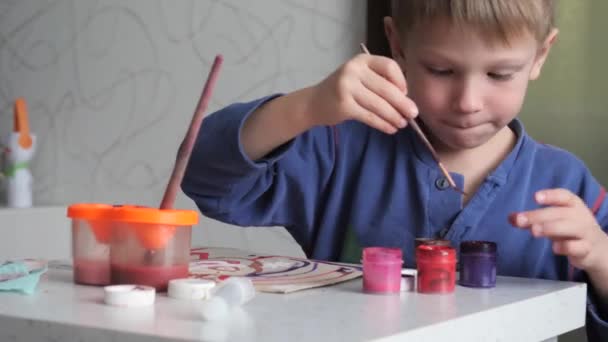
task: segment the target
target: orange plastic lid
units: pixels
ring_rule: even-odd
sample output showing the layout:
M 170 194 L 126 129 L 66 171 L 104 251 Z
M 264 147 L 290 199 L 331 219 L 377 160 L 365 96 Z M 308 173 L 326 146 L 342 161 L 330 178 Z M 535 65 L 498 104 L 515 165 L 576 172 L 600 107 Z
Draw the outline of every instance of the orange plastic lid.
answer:
M 73 219 L 96 220 L 107 220 L 112 219 L 112 214 L 115 207 L 111 205 L 106 204 L 92 203 L 79 203 L 68 206 L 67 212 L 67 216 Z
M 76 220 L 85 220 L 89 222 L 90 227 L 98 242 L 106 244 L 110 242 L 112 229 L 117 207 L 112 205 L 93 203 L 82 203 L 78 204 L 69 205 L 67 212 L 67 216 Z
M 181 226 L 190 226 L 198 223 L 198 216 L 196 211 L 190 210 L 160 209 L 148 207 L 125 206 L 116 211 L 116 215 L 112 215 L 118 221 L 139 223 L 158 224 Z

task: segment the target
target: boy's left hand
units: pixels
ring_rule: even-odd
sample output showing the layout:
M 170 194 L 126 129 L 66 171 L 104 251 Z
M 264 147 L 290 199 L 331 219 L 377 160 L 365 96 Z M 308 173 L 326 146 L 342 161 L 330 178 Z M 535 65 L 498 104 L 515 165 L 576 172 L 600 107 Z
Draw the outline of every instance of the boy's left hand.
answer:
M 593 213 L 578 196 L 565 189 L 551 189 L 539 191 L 535 195 L 535 199 L 538 204 L 546 207 L 524 212 L 515 213 L 510 216 L 510 220 L 513 225 L 521 228 L 530 229 L 532 234 L 536 237 L 545 237 L 553 240 L 553 250 L 555 254 L 568 256 L 570 262 L 574 267 L 589 271 L 603 266 L 608 259 L 608 237 L 598 224 Z

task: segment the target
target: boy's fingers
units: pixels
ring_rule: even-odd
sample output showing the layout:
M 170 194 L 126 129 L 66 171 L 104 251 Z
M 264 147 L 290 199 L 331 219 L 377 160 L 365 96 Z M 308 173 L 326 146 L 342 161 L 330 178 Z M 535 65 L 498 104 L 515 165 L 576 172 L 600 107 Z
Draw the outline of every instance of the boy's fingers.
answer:
M 382 56 L 373 56 L 369 55 L 365 57 L 368 58 L 368 67 L 378 74 L 386 79 L 393 84 L 399 89 L 401 94 L 407 94 L 407 85 L 405 77 L 402 71 L 397 62 L 390 58 Z
M 535 199 L 538 203 L 542 205 L 555 206 L 574 206 L 581 201 L 578 197 L 568 190 L 564 189 L 549 189 L 538 191 L 535 195 Z
M 515 213 L 510 216 L 510 220 L 512 224 L 518 227 L 523 228 L 528 228 L 535 224 L 544 224 L 547 222 L 562 220 L 567 217 L 569 213 L 565 208 L 557 207 L 549 207 L 523 212 Z
M 388 134 L 395 134 L 398 130 L 397 128 L 374 113 L 357 104 L 358 109 L 353 115 L 352 119 L 359 121 L 369 126 Z
M 397 87 L 392 83 L 378 74 L 370 70 L 370 72 L 365 74 L 362 78 L 362 82 L 365 87 L 385 100 L 389 104 L 403 117 L 408 119 L 412 119 L 416 117 L 418 113 L 417 105 L 409 98 Z
M 588 242 L 584 240 L 563 240 L 554 242 L 552 247 L 554 253 L 560 255 L 564 255 L 575 258 L 584 258 L 589 252 L 591 248 Z
M 369 124 L 366 120 L 372 120 L 372 126 L 377 124 L 380 122 L 373 118 L 374 116 L 390 125 L 391 127 L 396 129 L 405 127 L 407 124 L 406 120 L 387 102 L 379 96 L 366 88 L 362 87 L 364 89 L 358 93 L 353 95 L 356 103 L 364 110 L 360 112 L 363 113 L 362 117 L 357 119 Z
M 577 225 L 569 221 L 565 220 L 556 220 L 558 221 L 553 221 L 542 224 L 537 224 L 532 226 L 532 232 L 535 237 L 544 237 L 548 238 L 552 240 L 561 240 L 580 239 L 583 237 L 583 233 L 581 229 L 577 229 Z

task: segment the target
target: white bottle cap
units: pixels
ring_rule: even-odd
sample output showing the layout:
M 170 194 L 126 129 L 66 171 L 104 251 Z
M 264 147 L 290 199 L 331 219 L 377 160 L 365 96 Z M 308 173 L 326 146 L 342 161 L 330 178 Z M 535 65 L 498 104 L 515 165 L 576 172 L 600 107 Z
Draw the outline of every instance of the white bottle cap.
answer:
M 215 287 L 215 282 L 211 280 L 188 278 L 182 279 L 174 279 L 169 282 L 168 289 L 168 296 L 177 299 L 199 300 L 204 299 L 208 299 L 210 296 L 210 290 Z
M 154 303 L 156 291 L 154 287 L 137 285 L 114 285 L 110 286 L 105 286 L 104 289 L 105 293 L 104 300 L 105 303 L 112 306 L 127 307 L 140 307 L 152 305 Z
M 199 309 L 203 319 L 210 321 L 215 320 L 219 320 L 227 316 L 234 307 L 243 305 L 249 301 L 255 296 L 256 292 L 253 282 L 249 279 L 244 277 L 232 277 L 219 284 L 213 291 L 210 298 L 202 303 Z

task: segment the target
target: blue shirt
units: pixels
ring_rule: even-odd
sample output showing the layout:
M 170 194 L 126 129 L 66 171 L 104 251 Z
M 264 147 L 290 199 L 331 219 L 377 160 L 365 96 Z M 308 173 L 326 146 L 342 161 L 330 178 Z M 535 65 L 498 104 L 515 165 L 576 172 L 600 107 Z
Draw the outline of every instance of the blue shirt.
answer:
M 498 243 L 498 274 L 507 276 L 586 281 L 586 273 L 571 268 L 566 257 L 553 254 L 551 241 L 545 238 L 534 238 L 529 231 L 513 227 L 508 220 L 509 213 L 540 208 L 534 200 L 535 191 L 551 188 L 565 188 L 580 196 L 593 212 L 604 231 L 608 226 L 608 202 L 604 201 L 605 191 L 581 160 L 561 149 L 538 143 L 527 135 L 520 121 L 515 120 L 509 125 L 517 136 L 517 143 L 511 152 L 483 182 L 465 207 L 460 194 L 450 189 L 430 153 L 411 129 L 405 129 L 394 135 L 388 135 L 355 121 L 346 122 L 334 127 L 316 127 L 278 148 L 262 160 L 252 161 L 244 153 L 238 137 L 243 121 L 258 107 L 278 94 L 250 102 L 233 104 L 213 114 L 204 120 L 182 183 L 183 191 L 193 199 L 204 215 L 228 223 L 241 226 L 285 226 L 311 259 L 357 261 L 361 256 L 352 254 L 352 245 L 398 247 L 403 249 L 405 267 L 414 267 L 414 239 L 418 237 L 439 237 L 447 239 L 456 247 L 464 240 L 489 240 Z M 608 338 L 608 323 L 601 318 L 595 307 L 594 292 L 591 286 L 587 325 L 589 338 Z M 453 179 L 462 189 L 464 177 L 452 172 Z

